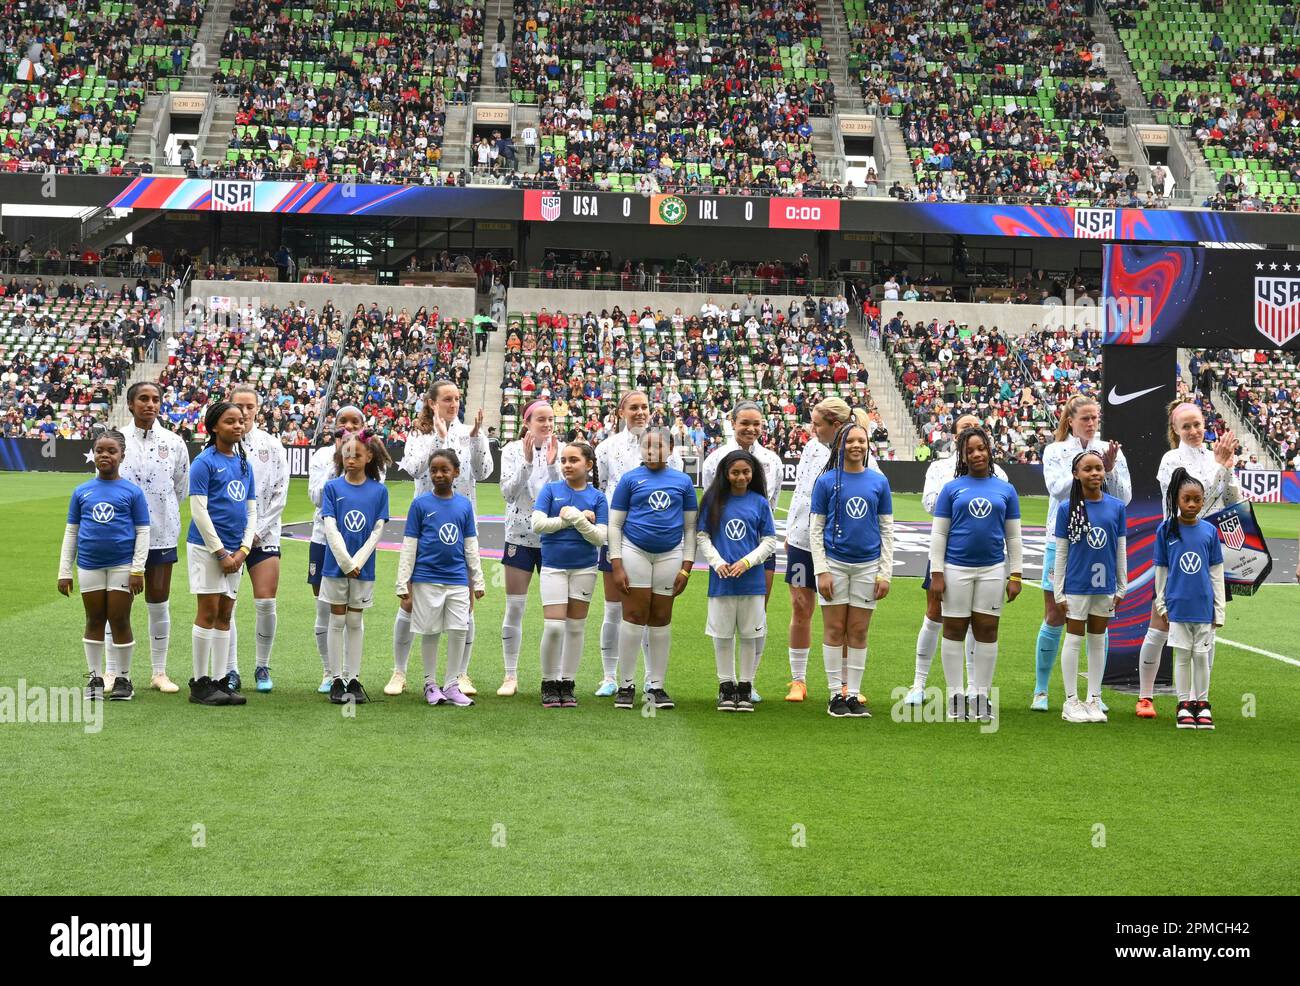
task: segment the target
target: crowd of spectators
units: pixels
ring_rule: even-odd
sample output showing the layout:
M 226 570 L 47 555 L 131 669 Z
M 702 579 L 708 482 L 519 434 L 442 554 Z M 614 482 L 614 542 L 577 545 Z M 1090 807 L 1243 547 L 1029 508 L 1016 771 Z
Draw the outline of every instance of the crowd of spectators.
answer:
M 1300 394 L 1300 367 L 1294 352 L 1278 350 L 1213 350 L 1194 352 L 1190 360 L 1189 368 L 1198 393 L 1211 400 L 1218 385 L 1222 387 L 1243 419 L 1248 422 L 1261 444 L 1269 448 L 1288 469 L 1300 469 L 1300 416 L 1295 398 Z

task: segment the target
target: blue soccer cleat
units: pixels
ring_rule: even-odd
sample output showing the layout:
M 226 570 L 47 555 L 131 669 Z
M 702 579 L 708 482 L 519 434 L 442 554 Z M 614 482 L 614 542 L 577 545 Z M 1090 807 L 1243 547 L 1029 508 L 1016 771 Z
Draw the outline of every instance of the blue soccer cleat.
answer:
M 925 701 L 925 688 L 914 688 L 910 689 L 904 699 L 904 704 L 910 706 L 922 706 Z
M 226 678 L 229 684 L 231 690 L 237 692 L 241 691 L 242 685 L 242 680 L 238 670 L 232 670 L 227 673 Z
M 256 691 L 261 692 L 268 692 L 272 691 L 273 685 L 270 674 L 269 667 L 263 667 L 259 666 L 255 670 Z
M 1030 707 L 1032 711 L 1045 712 L 1049 710 L 1048 697 L 1047 693 L 1035 693 Z
M 333 680 L 333 676 L 327 672 L 323 676 L 321 683 L 317 690 L 321 694 L 328 694 L 331 690 Z
M 594 694 L 598 697 L 611 697 L 615 695 L 618 689 L 617 681 L 608 678 L 603 680 Z
M 755 704 L 763 701 L 751 683 L 750 690 L 750 701 Z

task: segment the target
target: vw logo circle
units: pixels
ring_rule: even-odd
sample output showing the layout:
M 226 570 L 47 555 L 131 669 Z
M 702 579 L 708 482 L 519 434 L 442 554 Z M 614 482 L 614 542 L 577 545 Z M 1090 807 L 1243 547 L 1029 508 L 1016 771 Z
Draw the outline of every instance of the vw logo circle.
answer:
M 726 523 L 725 531 L 728 538 L 734 541 L 739 541 L 744 539 L 747 534 L 747 528 L 745 522 L 740 519 L 732 519 Z
M 1179 559 L 1179 566 L 1182 572 L 1187 575 L 1193 575 L 1198 573 L 1201 569 L 1201 559 L 1199 555 L 1191 552 L 1184 552 Z
M 242 481 L 232 480 L 227 483 L 226 488 L 229 498 L 234 501 L 243 501 L 245 497 L 245 486 Z
M 359 510 L 352 510 L 347 512 L 344 518 L 344 525 L 348 531 L 356 533 L 362 531 L 366 524 L 366 519 L 364 514 Z
M 111 523 L 115 517 L 115 510 L 112 503 L 102 502 L 94 505 L 92 509 L 92 518 L 97 522 L 101 524 Z
M 971 516 L 977 519 L 983 519 L 989 517 L 992 511 L 992 504 L 988 499 L 980 497 L 971 500 L 968 506 L 968 510 Z
M 852 497 L 846 504 L 846 512 L 849 517 L 855 519 L 860 519 L 866 516 L 868 509 L 867 501 L 861 497 Z
M 460 535 L 459 527 L 455 524 L 451 523 L 447 523 L 440 526 L 438 533 L 439 538 L 442 543 L 449 545 L 454 545 L 459 541 Z
M 1094 549 L 1102 549 L 1106 547 L 1108 540 L 1106 530 L 1095 526 L 1089 528 L 1087 536 L 1087 542 L 1090 547 Z
M 651 493 L 648 499 L 648 504 L 652 510 L 661 511 L 668 509 L 671 503 L 671 499 L 668 493 L 662 490 L 658 490 Z

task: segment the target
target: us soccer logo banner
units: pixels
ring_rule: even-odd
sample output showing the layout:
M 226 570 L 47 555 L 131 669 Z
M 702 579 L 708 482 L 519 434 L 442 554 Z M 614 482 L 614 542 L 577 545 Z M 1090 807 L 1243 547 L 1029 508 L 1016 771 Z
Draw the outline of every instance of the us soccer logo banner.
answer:
M 211 211 L 231 211 L 250 212 L 254 211 L 254 182 L 245 180 L 213 179 L 211 191 Z
M 1282 502 L 1282 475 L 1280 471 L 1272 470 L 1243 470 L 1238 476 L 1243 493 L 1247 499 L 1256 502 Z
M 1278 346 L 1283 345 L 1300 333 L 1300 278 L 1290 277 L 1256 276 L 1254 298 L 1255 327 Z
M 1225 583 L 1233 595 L 1253 595 L 1270 573 L 1272 565 L 1271 555 L 1249 502 L 1240 502 L 1204 518 L 1217 528 L 1222 545 Z

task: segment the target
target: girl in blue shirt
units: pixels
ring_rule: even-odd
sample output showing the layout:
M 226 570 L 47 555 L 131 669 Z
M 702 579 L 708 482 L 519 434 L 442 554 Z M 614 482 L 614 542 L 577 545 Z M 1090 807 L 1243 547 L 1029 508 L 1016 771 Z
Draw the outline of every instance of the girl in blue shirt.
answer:
M 146 498 L 139 486 L 120 478 L 119 470 L 127 449 L 123 434 L 110 428 L 100 433 L 92 446 L 98 476 L 78 486 L 73 492 L 68 511 L 57 586 L 59 592 L 68 597 L 72 591 L 74 562 L 85 615 L 83 645 L 88 667 L 87 699 L 101 700 L 104 696 L 105 625 L 111 625 L 113 639 L 109 664 L 118 671 L 109 699 L 130 700 L 133 692 L 129 677 L 133 638 L 129 612 L 135 595 L 143 591 L 145 563 L 148 553 L 150 523 Z
M 588 481 L 595 462 L 595 453 L 587 443 L 577 442 L 563 446 L 558 457 L 563 480 L 548 483 L 537 496 L 531 518 L 532 530 L 540 536 L 541 568 L 540 591 L 545 621 L 540 646 L 542 672 L 541 699 L 544 708 L 576 707 L 575 679 L 585 643 L 586 622 L 597 574 L 598 548 L 604 544 L 607 536 L 608 504 L 602 492 Z
M 240 444 L 244 429 L 244 414 L 235 404 L 222 401 L 211 406 L 204 417 L 208 443 L 191 465 L 189 490 L 192 519 L 187 538 L 187 560 L 191 592 L 197 596 L 197 612 L 192 633 L 194 677 L 190 680 L 190 702 L 215 706 L 244 705 L 246 700 L 233 686 L 232 680 L 224 674 L 229 646 L 230 622 L 239 586 L 242 566 L 252 547 L 257 528 L 255 477 Z
M 941 490 L 935 506 L 931 540 L 931 598 L 941 602 L 943 621 L 941 656 L 947 687 L 947 716 L 953 720 L 976 718 L 987 723 L 993 717 L 988 695 L 996 665 L 998 626 L 1004 592 L 1007 601 L 1015 601 L 1022 587 L 1022 547 L 1019 499 L 1014 487 L 993 475 L 992 445 L 982 428 L 969 428 L 958 434 L 956 476 Z M 974 707 L 968 711 L 964 683 L 964 639 L 969 626 L 975 638 L 971 687 Z
M 643 465 L 624 474 L 614 492 L 609 520 L 608 549 L 614 582 L 622 596 L 623 621 L 619 629 L 618 670 L 620 685 L 615 696 L 615 708 L 633 708 L 635 663 L 643 632 L 647 632 L 647 701 L 657 708 L 675 707 L 664 686 L 670 648 L 673 600 L 685 590 L 695 555 L 697 502 L 694 485 L 686 474 L 667 465 L 672 449 L 671 437 L 664 429 L 647 429 L 640 441 Z
M 1065 698 L 1061 718 L 1072 723 L 1104 722 L 1108 719 L 1101 705 L 1101 688 L 1105 667 L 1107 626 L 1127 588 L 1126 533 L 1126 511 L 1123 501 L 1102 491 L 1107 478 L 1105 460 L 1102 451 L 1087 449 L 1075 455 L 1071 467 L 1073 479 L 1069 500 L 1056 514 L 1053 531 L 1055 559 L 1051 575 L 1055 601 L 1065 612 L 1067 633 L 1061 659 Z M 1078 670 L 1086 635 L 1088 662 L 1088 701 L 1080 702 L 1077 693 Z
M 328 550 L 324 562 L 319 598 L 331 606 L 327 643 L 332 681 L 328 699 L 335 704 L 368 702 L 368 697 L 359 680 L 364 641 L 363 611 L 373 605 L 375 570 L 374 552 L 382 536 L 384 524 L 389 518 L 389 494 L 380 477 L 390 460 L 381 438 L 365 429 L 337 447 L 335 467 L 340 475 L 326 483 L 322 493 L 321 517 Z
M 823 657 L 830 694 L 827 713 L 836 717 L 869 717 L 870 712 L 859 696 L 866 665 L 868 628 L 876 603 L 889 593 L 893 554 L 893 524 L 891 491 L 883 474 L 868 470 L 869 438 L 865 427 L 852 423 L 838 434 L 826 467 L 813 486 L 810 513 L 809 537 L 823 620 Z
M 737 448 L 723 458 L 701 504 L 703 517 L 698 535 L 698 548 L 710 567 L 706 634 L 713 638 L 717 671 L 720 683 L 717 710 L 753 712 L 752 684 L 758 661 L 758 645 L 766 633 L 765 602 L 767 583 L 764 562 L 775 553 L 778 543 L 763 469 L 752 453 Z M 736 672 L 735 638 L 740 637 L 739 678 Z

